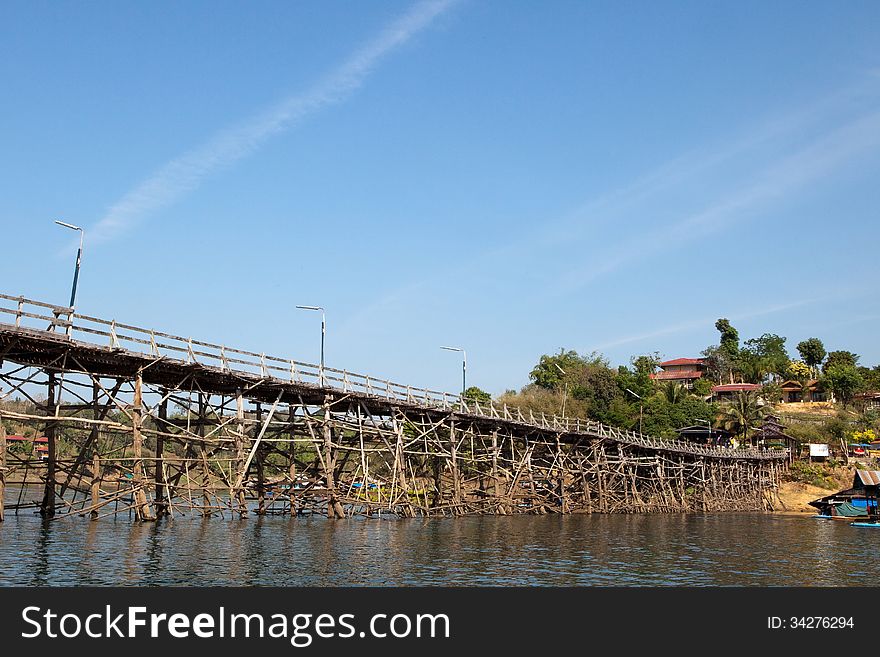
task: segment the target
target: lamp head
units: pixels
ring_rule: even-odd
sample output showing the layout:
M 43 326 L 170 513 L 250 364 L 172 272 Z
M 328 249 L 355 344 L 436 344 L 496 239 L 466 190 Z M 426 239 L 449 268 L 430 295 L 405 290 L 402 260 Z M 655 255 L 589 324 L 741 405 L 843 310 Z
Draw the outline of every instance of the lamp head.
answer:
M 55 220 L 55 223 L 59 225 L 73 230 L 81 231 L 84 230 L 80 227 L 64 222 L 59 220 Z

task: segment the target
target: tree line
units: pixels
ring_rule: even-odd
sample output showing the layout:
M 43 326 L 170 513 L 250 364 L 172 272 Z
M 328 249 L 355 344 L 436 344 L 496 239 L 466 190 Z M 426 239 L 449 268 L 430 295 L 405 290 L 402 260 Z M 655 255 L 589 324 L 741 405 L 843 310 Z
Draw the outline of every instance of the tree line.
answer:
M 506 390 L 497 401 L 545 413 L 586 418 L 664 438 L 676 438 L 681 427 L 698 425 L 722 428 L 745 439 L 767 411 L 766 404 L 781 401 L 783 382 L 797 380 L 804 393 L 814 388 L 825 392 L 847 407 L 859 392 L 880 390 L 880 366 L 868 367 L 861 365 L 857 354 L 844 350 L 827 351 L 820 338 L 809 338 L 796 344 L 796 357 L 789 354 L 785 337 L 769 333 L 741 342 L 737 329 L 724 317 L 714 324 L 719 333 L 719 343 L 707 346 L 701 353 L 706 365 L 706 373 L 688 388 L 678 383 L 657 381 L 654 377 L 662 360 L 658 352 L 633 356 L 628 365 L 615 367 L 600 353 L 580 354 L 575 350 L 561 349 L 556 353 L 542 355 L 529 374 L 530 383 L 519 390 Z M 729 403 L 721 404 L 711 400 L 712 385 L 737 382 L 760 384 L 760 392 L 738 395 Z M 481 401 L 489 400 L 490 395 L 476 386 L 465 392 L 467 397 Z M 869 418 L 867 427 L 875 424 Z

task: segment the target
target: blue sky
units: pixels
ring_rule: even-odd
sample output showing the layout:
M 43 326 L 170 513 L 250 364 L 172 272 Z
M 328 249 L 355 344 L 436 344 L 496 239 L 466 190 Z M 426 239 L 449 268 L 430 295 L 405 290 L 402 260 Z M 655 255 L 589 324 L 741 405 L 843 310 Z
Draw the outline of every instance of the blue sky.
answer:
M 642 352 L 691 357 L 717 339 L 714 320 L 726 315 L 745 339 L 768 331 L 787 336 L 789 346 L 815 335 L 830 349 L 851 349 L 868 365 L 880 363 L 877 243 L 880 236 L 880 4 L 873 2 L 535 2 L 451 0 L 434 2 L 7 2 L 0 5 L 0 159 L 1 291 L 65 304 L 74 262 L 72 235 L 52 223 L 57 218 L 86 227 L 86 242 L 77 306 L 81 312 L 286 357 L 317 361 L 320 321 L 294 305 L 319 304 L 327 308 L 327 364 L 441 390 L 458 390 L 461 364 L 443 343 L 468 349 L 469 382 L 495 393 L 523 385 L 538 356 L 563 348 L 604 352 L 617 365 Z

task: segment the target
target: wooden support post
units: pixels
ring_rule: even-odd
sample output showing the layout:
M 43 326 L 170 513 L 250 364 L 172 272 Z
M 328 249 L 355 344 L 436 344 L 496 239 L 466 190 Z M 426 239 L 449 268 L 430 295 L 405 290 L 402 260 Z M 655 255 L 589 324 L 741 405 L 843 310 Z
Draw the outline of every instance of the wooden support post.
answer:
M 289 439 L 288 456 L 288 477 L 290 482 L 289 495 L 289 513 L 293 516 L 297 515 L 295 489 L 297 473 L 296 468 L 296 450 L 294 421 L 295 419 L 294 407 L 291 403 L 288 408 Z
M 4 503 L 6 476 L 6 465 L 7 461 L 6 457 L 7 441 L 7 436 L 5 428 L 1 419 L 0 421 L 0 522 L 4 522 Z
M 556 457 L 557 479 L 557 494 L 559 499 L 562 514 L 569 512 L 565 488 L 565 477 L 564 456 L 560 439 L 557 434 L 556 441 L 556 446 L 557 452 Z
M 258 445 L 255 456 L 256 464 L 257 482 L 256 491 L 257 489 L 258 505 L 256 513 L 259 516 L 265 515 L 266 508 L 264 470 L 264 452 L 261 445 Z M 257 401 L 255 413 L 256 418 L 255 429 L 254 427 L 256 441 L 260 429 L 262 421 L 262 405 Z
M 99 514 L 97 509 L 100 503 L 100 491 L 101 473 L 100 458 L 96 444 L 92 459 L 91 472 L 91 502 L 93 510 L 90 513 L 90 520 L 97 520 Z
M 433 466 L 433 488 L 431 506 L 435 508 L 440 506 L 442 502 L 443 489 L 442 482 L 442 472 L 443 468 L 441 455 L 436 455 L 432 458 Z
M 498 429 L 492 431 L 492 440 L 491 447 L 492 451 L 491 466 L 493 485 L 493 495 L 495 499 L 495 506 L 496 512 L 500 515 L 507 515 L 506 507 L 501 502 L 498 460 L 499 449 L 498 448 Z
M 235 474 L 232 481 L 244 481 L 246 474 L 243 470 L 245 461 L 244 452 L 245 422 L 244 402 L 241 389 L 236 390 L 236 406 L 237 428 L 234 439 L 234 468 Z M 234 484 L 230 491 L 232 507 L 236 508 L 241 518 L 247 517 L 248 513 L 247 505 L 245 497 L 245 493 L 242 487 L 236 488 Z
M 330 411 L 330 396 L 325 397 L 324 410 L 323 435 L 324 441 L 323 447 L 324 455 L 323 463 L 325 480 L 328 493 L 328 501 L 327 510 L 328 518 L 344 518 L 345 514 L 343 506 L 338 500 L 334 472 L 336 463 L 335 452 L 332 441 L 332 419 Z
M 134 461 L 133 466 L 134 506 L 136 517 L 142 521 L 151 521 L 155 519 L 151 512 L 144 488 L 146 483 L 143 462 L 143 443 L 142 432 L 143 414 L 142 391 L 143 382 L 140 370 L 136 375 L 134 387 L 134 396 L 132 412 L 132 444 Z
M 392 424 L 396 437 L 396 441 L 394 449 L 394 468 L 398 484 L 403 494 L 403 498 L 405 502 L 402 506 L 404 515 L 411 517 L 415 515 L 409 495 L 410 489 L 408 482 L 404 449 L 404 436 L 403 425 L 398 421 L 396 417 L 392 416 Z
M 678 489 L 680 504 L 683 511 L 687 512 L 689 508 L 686 491 L 684 475 L 685 465 L 683 456 L 680 456 L 676 464 Z
M 371 493 L 370 486 L 369 463 L 366 455 L 364 439 L 364 430 L 362 414 L 362 406 L 359 402 L 357 405 L 357 421 L 358 427 L 359 449 L 361 464 L 362 480 L 363 484 L 359 492 L 365 496 L 366 502 L 366 516 L 372 517 Z M 381 506 L 381 493 L 378 501 Z
M 526 470 L 529 482 L 529 488 L 531 497 L 530 502 L 531 506 L 531 510 L 541 515 L 546 514 L 546 508 L 538 499 L 537 491 L 534 478 L 532 458 L 534 448 L 531 450 L 527 450 L 526 457 Z
M 164 465 L 164 445 L 165 439 L 163 434 L 168 431 L 167 416 L 167 399 L 163 399 L 160 404 L 158 410 L 158 432 L 156 438 L 156 454 L 154 470 L 155 494 L 154 505 L 156 517 L 160 518 L 168 514 L 168 505 L 165 498 L 170 497 L 167 489 Z M 163 398 L 168 391 L 162 390 Z
M 458 506 L 461 502 L 461 483 L 459 473 L 457 454 L 457 439 L 454 420 L 450 420 L 449 430 L 450 438 L 450 469 L 453 487 L 453 505 Z
M 213 515 L 212 504 L 210 496 L 211 483 L 210 472 L 204 441 L 200 440 L 198 450 L 201 462 L 202 484 L 202 516 L 209 516 Z M 207 403 L 205 397 L 205 393 L 199 391 L 198 398 L 198 436 L 203 439 L 206 434 L 207 412 Z
M 702 503 L 702 511 L 705 512 L 709 510 L 708 507 L 707 491 L 708 485 L 706 479 L 706 474 L 705 459 L 700 458 L 701 487 L 702 497 L 701 495 Z
M 53 517 L 55 513 L 56 458 L 56 444 L 57 422 L 53 420 L 48 420 L 45 431 L 48 444 L 48 458 L 43 500 L 40 509 L 40 514 L 44 517 Z M 48 376 L 46 410 L 49 415 L 56 416 L 55 387 L 55 374 L 51 371 Z
M 593 513 L 593 506 L 590 483 L 584 466 L 585 458 L 582 454 L 579 458 L 579 466 L 582 489 L 582 500 L 587 512 L 591 514 Z

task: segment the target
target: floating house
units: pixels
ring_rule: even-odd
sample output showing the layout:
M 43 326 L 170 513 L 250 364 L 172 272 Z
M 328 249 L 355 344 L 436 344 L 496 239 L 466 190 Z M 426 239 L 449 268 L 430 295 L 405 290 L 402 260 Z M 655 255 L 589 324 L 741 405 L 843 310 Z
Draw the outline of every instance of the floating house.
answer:
M 877 509 L 878 489 L 880 489 L 880 471 L 874 470 L 855 470 L 852 487 L 808 503 L 819 511 L 819 517 L 841 519 L 846 519 L 877 516 Z

